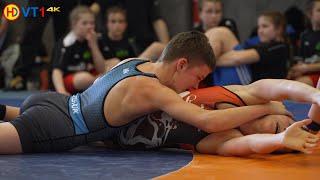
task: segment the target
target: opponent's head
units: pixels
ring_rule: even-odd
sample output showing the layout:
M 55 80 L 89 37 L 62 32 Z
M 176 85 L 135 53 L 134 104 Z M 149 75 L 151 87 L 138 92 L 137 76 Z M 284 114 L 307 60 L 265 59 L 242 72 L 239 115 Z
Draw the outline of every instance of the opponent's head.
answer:
M 214 69 L 215 65 L 215 59 L 213 51 L 206 36 L 203 33 L 195 31 L 181 33 L 172 38 L 172 39 L 165 48 L 161 56 L 158 61 L 162 62 L 171 68 L 172 77 L 169 86 L 177 92 L 181 92 L 189 89 L 193 89 L 198 87 L 200 81 L 201 81 Z
M 261 41 L 261 42 L 280 41 L 285 41 L 286 37 L 286 20 L 283 14 L 279 12 L 275 11 L 271 11 L 269 12 L 265 12 L 260 15 L 258 19 L 258 35 Z
M 84 39 L 86 35 L 90 30 L 94 30 L 95 26 L 95 19 L 94 15 L 88 7 L 84 6 L 77 6 L 71 11 L 70 16 L 70 22 L 72 31 L 75 33 L 78 38 L 83 39 Z
M 294 123 L 293 119 L 290 117 L 282 115 L 268 115 L 263 118 L 250 122 L 240 126 L 240 128 L 241 132 L 245 135 L 254 134 L 259 134 L 263 133 L 272 134 L 276 134 L 285 131 L 290 125 Z

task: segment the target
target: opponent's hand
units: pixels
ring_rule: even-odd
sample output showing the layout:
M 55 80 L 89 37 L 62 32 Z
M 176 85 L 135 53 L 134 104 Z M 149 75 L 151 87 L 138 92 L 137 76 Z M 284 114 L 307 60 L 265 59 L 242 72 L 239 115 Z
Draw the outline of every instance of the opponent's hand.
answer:
M 319 141 L 320 139 L 319 134 L 315 135 L 303 130 L 303 127 L 313 122 L 309 119 L 307 119 L 302 121 L 296 122 L 290 126 L 285 131 L 278 135 L 282 135 L 282 140 L 281 142 L 284 147 L 296 150 L 309 154 L 313 153 L 314 150 L 319 147 Z

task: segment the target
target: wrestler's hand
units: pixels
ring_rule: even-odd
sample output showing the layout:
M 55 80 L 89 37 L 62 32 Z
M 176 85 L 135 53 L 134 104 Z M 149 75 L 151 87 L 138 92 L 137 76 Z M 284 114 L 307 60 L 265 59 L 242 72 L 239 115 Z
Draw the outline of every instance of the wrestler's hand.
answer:
M 283 103 L 275 101 L 272 101 L 268 103 L 265 105 L 269 108 L 270 112 L 269 114 L 272 115 L 285 115 L 290 117 L 293 118 L 293 114 L 289 111 L 286 108 Z
M 309 119 L 307 119 L 302 121 L 296 122 L 289 127 L 283 132 L 279 134 L 281 136 L 282 142 L 281 142 L 284 147 L 287 148 L 300 151 L 308 154 L 313 153 L 316 148 L 319 147 L 319 138 L 320 140 L 319 134 L 315 135 L 305 131 L 302 127 L 303 127 L 313 122 Z

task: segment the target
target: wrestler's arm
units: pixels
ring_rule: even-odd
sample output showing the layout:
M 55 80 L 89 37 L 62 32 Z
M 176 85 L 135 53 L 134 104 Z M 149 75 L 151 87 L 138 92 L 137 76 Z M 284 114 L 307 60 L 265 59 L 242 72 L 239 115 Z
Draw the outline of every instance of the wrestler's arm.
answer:
M 240 51 L 234 50 L 230 51 L 220 56 L 217 61 L 217 66 L 238 66 L 244 64 L 251 64 L 259 61 L 260 57 L 258 53 L 255 49 L 249 49 L 247 50 L 238 50 Z
M 253 83 L 245 87 L 246 91 L 251 95 L 261 100 L 270 101 L 270 100 L 277 101 L 287 100 L 291 100 L 299 102 L 305 102 L 312 103 L 320 105 L 320 91 L 317 89 L 305 84 L 295 81 L 286 80 L 282 79 L 263 79 L 265 80 L 260 80 Z
M 175 119 L 182 121 L 210 133 L 217 132 L 237 127 L 242 124 L 256 119 L 265 115 L 272 114 L 289 114 L 284 108 L 275 108 L 270 104 L 247 106 L 234 108 L 230 109 L 216 110 L 212 111 L 203 109 L 194 104 L 185 102 L 183 99 L 172 90 L 168 88 L 161 85 L 156 85 L 147 87 L 147 83 L 144 87 L 145 94 L 143 96 L 146 102 L 151 103 L 155 109 L 159 109 L 166 112 Z
M 253 154 L 264 154 L 271 153 L 275 151 L 280 150 L 287 148 L 300 151 L 306 153 L 312 153 L 315 147 L 319 146 L 319 135 L 314 135 L 303 130 L 302 127 L 310 123 L 310 120 L 305 120 L 303 121 L 297 122 L 292 125 L 285 131 L 281 133 L 277 134 L 256 134 L 244 136 L 237 130 L 231 130 L 223 132 L 218 133 L 214 133 L 201 140 L 197 145 L 197 149 L 200 153 L 215 154 L 227 156 L 245 156 Z

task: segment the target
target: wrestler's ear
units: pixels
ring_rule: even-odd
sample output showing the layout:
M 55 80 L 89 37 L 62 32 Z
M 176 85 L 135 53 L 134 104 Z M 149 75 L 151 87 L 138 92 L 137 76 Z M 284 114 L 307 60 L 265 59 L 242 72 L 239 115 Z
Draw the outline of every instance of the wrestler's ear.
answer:
M 189 64 L 188 60 L 185 58 L 180 58 L 178 59 L 177 60 L 176 65 L 177 71 L 179 71 L 187 69 Z

